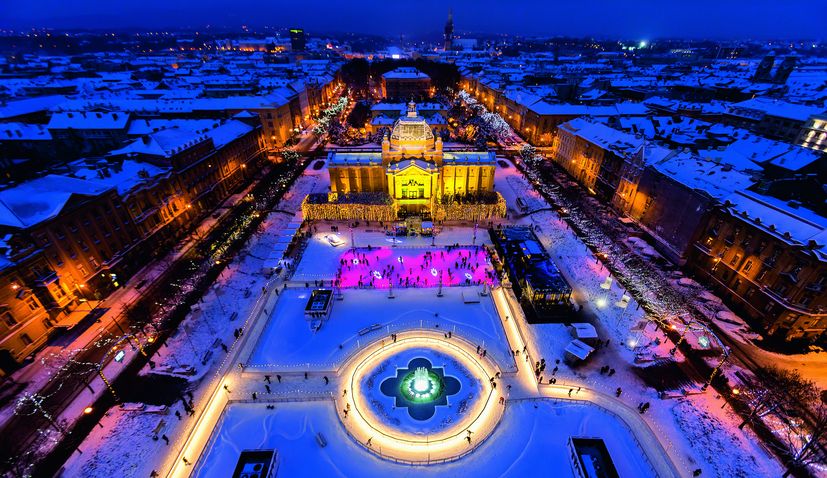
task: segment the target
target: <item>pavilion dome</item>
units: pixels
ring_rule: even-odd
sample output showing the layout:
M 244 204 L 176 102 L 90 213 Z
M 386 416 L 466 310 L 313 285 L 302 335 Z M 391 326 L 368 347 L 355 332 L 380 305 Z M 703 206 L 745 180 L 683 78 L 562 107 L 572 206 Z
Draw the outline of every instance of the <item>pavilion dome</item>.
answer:
M 415 104 L 412 102 L 408 104 L 408 110 L 407 115 L 399 118 L 394 124 L 391 133 L 390 140 L 392 149 L 407 149 L 409 150 L 426 148 L 433 145 L 434 137 L 432 130 L 424 118 L 418 115 L 416 111 Z

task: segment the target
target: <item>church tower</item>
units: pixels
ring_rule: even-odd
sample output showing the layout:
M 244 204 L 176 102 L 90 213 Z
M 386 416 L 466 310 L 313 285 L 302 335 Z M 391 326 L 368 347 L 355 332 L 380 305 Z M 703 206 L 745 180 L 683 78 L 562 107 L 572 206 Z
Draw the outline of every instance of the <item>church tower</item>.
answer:
M 453 10 L 449 9 L 448 18 L 444 28 L 444 51 L 451 51 L 453 48 L 453 33 L 454 29 L 453 24 L 453 16 L 452 11 Z
M 773 68 L 775 62 L 775 58 L 774 53 L 770 53 L 763 58 L 756 71 L 753 76 L 753 81 L 758 82 L 768 82 L 772 80 L 771 72 Z

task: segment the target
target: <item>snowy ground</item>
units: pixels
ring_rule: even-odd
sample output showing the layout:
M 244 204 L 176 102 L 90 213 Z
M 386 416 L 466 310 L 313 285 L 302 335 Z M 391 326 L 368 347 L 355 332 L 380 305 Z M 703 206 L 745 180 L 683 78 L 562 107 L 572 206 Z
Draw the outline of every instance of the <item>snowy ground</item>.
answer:
M 704 476 L 738 476 L 745 469 L 761 470 L 761 476 L 776 476 L 782 472 L 778 461 L 758 445 L 754 436 L 747 431 L 737 429 L 738 418 L 720 407 L 721 401 L 712 390 L 705 394 L 688 396 L 679 402 L 658 399 L 655 391 L 645 386 L 633 371 L 637 358 L 648 360 L 659 357 L 683 361 L 680 351 L 673 357 L 667 352 L 673 345 L 648 321 L 645 313 L 631 297 L 627 305 L 621 300 L 626 292 L 558 215 L 551 211 L 543 211 L 516 220 L 520 223 L 535 225 L 540 240 L 574 289 L 573 296 L 575 302 L 583 307 L 584 316 L 596 326 L 601 340 L 610 340 L 610 346 L 598 348 L 585 365 L 570 367 L 564 363 L 562 349 L 573 339 L 564 324 L 524 324 L 523 329 L 536 350 L 536 355 L 557 366 L 558 370 L 554 375 L 560 383 L 582 384 L 611 395 L 619 386 L 623 391 L 622 400 L 633 406 L 649 401 L 651 407 L 644 417 L 667 444 L 667 449 L 680 468 L 687 470 L 702 469 Z M 511 208 L 516 210 L 516 197 L 524 197 L 532 210 L 548 207 L 544 200 L 514 168 L 498 169 L 497 186 Z M 685 428 L 690 423 L 702 431 L 704 440 Z M 610 377 L 599 372 L 605 364 L 617 372 Z M 729 454 L 719 454 L 722 448 L 729 449 Z M 550 377 L 551 371 L 546 369 L 545 380 Z
M 196 374 L 184 376 L 192 382 L 196 409 L 202 407 L 205 401 L 203 388 L 207 382 L 202 379 L 222 365 L 227 356 L 220 346 L 222 342 L 232 350 L 234 342 L 233 330 L 241 325 L 261 295 L 261 289 L 267 281 L 261 270 L 267 267 L 270 252 L 286 227 L 295 217 L 275 211 L 267 217 L 259 232 L 251 239 L 246 248 L 222 273 L 213 287 L 182 323 L 179 329 L 152 358 L 157 365 L 154 371 L 148 365 L 140 373 L 167 373 L 190 366 L 194 367 Z M 173 405 L 166 415 L 136 411 L 124 413 L 117 409 L 110 410 L 101 422 L 102 428 L 96 427 L 80 446 L 83 454 L 75 453 L 66 463 L 64 476 L 108 477 L 121 470 L 124 476 L 146 477 L 153 470 L 160 469 L 163 458 L 182 438 L 181 434 L 192 422 L 179 402 Z M 298 211 L 305 195 L 326 188 L 326 178 L 322 179 L 319 173 L 310 168 L 297 181 L 276 209 Z M 153 440 L 142 430 L 155 428 L 161 419 L 165 420 L 164 433 L 172 440 L 169 448 L 163 440 Z M 67 414 L 78 416 L 90 400 L 81 396 L 77 407 L 71 407 Z M 92 384 L 96 391 L 103 394 L 105 389 L 102 384 Z M 235 311 L 238 315 L 234 321 L 227 320 Z M 176 410 L 183 416 L 180 422 L 174 414 Z
M 363 450 L 346 435 L 330 401 L 275 403 L 275 410 L 267 410 L 264 404 L 235 404 L 228 407 L 202 462 L 197 466 L 195 477 L 223 476 L 231 472 L 241 451 L 247 449 L 277 449 L 279 454 L 278 476 L 293 477 L 360 477 L 483 476 L 522 477 L 548 473 L 556 477 L 574 477 L 568 456 L 567 439 L 571 436 L 598 437 L 604 439 L 621 477 L 656 477 L 633 436 L 618 419 L 596 406 L 564 401 L 539 400 L 515 402 L 509 405 L 502 421 L 495 432 L 477 450 L 456 462 L 423 466 L 414 466 L 392 463 Z M 316 435 L 320 433 L 326 438 L 327 446 L 323 448 L 317 444 Z
M 246 398 L 255 390 L 262 401 L 276 397 L 305 398 L 302 402 L 235 403 L 225 408 L 220 423 L 212 431 L 211 442 L 194 467 L 187 467 L 198 476 L 221 476 L 232 472 L 241 449 L 276 448 L 280 458 L 279 476 L 445 476 L 449 474 L 485 476 L 572 476 L 566 441 L 571 435 L 603 437 L 621 476 L 656 476 L 645 455 L 659 451 L 648 449 L 644 452 L 625 422 L 600 407 L 582 402 L 539 400 L 509 402 L 502 422 L 480 448 L 456 462 L 425 467 L 394 464 L 365 451 L 348 436 L 329 399 L 317 401 L 331 393 L 318 376 L 334 370 L 364 343 L 384 339 L 394 332 L 414 328 L 449 331 L 485 348 L 506 372 L 515 365 L 503 325 L 490 298 L 481 297 L 479 303 L 465 303 L 463 297 L 477 297 L 480 287 L 444 287 L 444 297 L 436 297 L 436 288 L 394 289 L 390 300 L 387 290 L 344 289 L 344 300 L 334 302 L 332 316 L 314 333 L 303 313 L 310 290 L 302 283 L 334 277 L 343 253 L 351 248 L 351 235 L 345 224 L 318 224 L 288 288 L 282 291 L 274 308 L 257 325 L 263 332 L 246 340 L 251 370 L 317 372 L 309 381 L 301 373 L 287 374 L 265 394 L 261 374 L 234 374 L 233 399 Z M 539 226 L 537 233 L 575 289 L 575 300 L 584 307 L 584 315 L 611 344 L 598 350 L 587 365 L 572 369 L 561 362 L 556 375 L 562 384 L 595 389 L 613 398 L 616 387 L 624 388 L 618 402 L 632 409 L 641 402 L 651 402 L 651 408 L 633 428 L 651 427 L 683 476 L 700 467 L 704 476 L 742 476 L 745 469 L 758 476 L 779 476 L 782 470 L 747 431 L 736 430 L 737 419 L 712 392 L 679 400 L 661 400 L 632 373 L 636 353 L 646 346 L 622 346 L 632 338 L 644 345 L 658 336 L 651 327 L 645 333 L 634 330 L 645 318 L 632 299 L 622 308 L 623 292 L 605 269 L 554 213 L 548 211 L 520 218 L 514 202 L 521 196 L 539 208 L 545 204 L 513 166 L 498 169 L 496 187 L 508 201 L 511 221 Z M 232 330 L 239 325 L 260 296 L 265 282 L 261 274 L 283 229 L 295 217 L 274 211 L 262 231 L 219 281 L 218 289 L 211 292 L 156 361 L 163 367 L 195 363 L 198 374 L 193 382 L 196 409 L 204 407 L 212 382 L 197 379 L 220 368 L 226 355 L 215 342 L 220 339 L 234 352 Z M 112 411 L 69 462 L 65 476 L 149 476 L 170 455 L 175 456 L 194 422 L 177 403 L 168 414 Z M 505 323 L 509 331 L 518 320 L 532 357 L 547 359 L 546 380 L 570 337 L 562 324 L 528 325 L 518 317 Z M 296 212 L 306 193 L 327 190 L 327 171 L 308 169 L 277 209 Z M 447 227 L 433 241 L 438 245 L 488 243 L 488 234 L 469 225 Z M 392 246 L 378 224 L 355 228 L 352 238 L 357 248 Z M 420 254 L 431 246 L 432 238 L 406 237 L 396 244 L 394 255 Z M 334 248 L 324 237 L 335 225 L 346 244 Z M 171 446 L 148 435 L 162 421 Z M 598 371 L 604 363 L 618 370 L 611 378 Z M 214 352 L 204 365 L 195 362 L 208 350 Z M 329 444 L 321 449 L 315 438 L 321 432 Z M 521 391 L 521 396 L 538 396 L 536 388 Z M 238 322 L 225 320 L 233 312 L 239 312 Z M 172 414 L 177 409 L 185 416 L 181 422 Z
M 351 289 L 343 290 L 344 300 L 334 302 L 331 316 L 316 333 L 311 329 L 309 321 L 304 316 L 304 309 L 310 289 L 288 289 L 281 293 L 278 303 L 249 361 L 249 365 L 276 370 L 332 370 L 364 343 L 380 339 L 398 331 L 415 328 L 437 328 L 449 331 L 487 349 L 504 369 L 513 361 L 499 318 L 489 297 L 479 297 L 480 287 L 445 287 L 441 298 L 436 297 L 437 289 L 394 289 L 394 298 L 389 300 L 387 291 Z M 463 296 L 480 298 L 478 303 L 464 303 Z M 374 329 L 360 334 L 365 328 Z

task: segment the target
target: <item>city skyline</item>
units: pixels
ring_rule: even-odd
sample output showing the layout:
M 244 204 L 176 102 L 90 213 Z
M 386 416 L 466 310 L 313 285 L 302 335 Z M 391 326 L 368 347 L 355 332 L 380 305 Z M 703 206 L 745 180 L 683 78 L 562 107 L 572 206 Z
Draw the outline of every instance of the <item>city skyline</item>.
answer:
M 459 0 L 448 3 L 428 0 L 413 9 L 407 4 L 389 4 L 368 0 L 357 4 L 342 1 L 280 2 L 245 1 L 243 7 L 227 12 L 225 3 L 212 0 L 196 2 L 185 0 L 173 3 L 151 0 L 139 3 L 116 3 L 82 0 L 68 5 L 55 0 L 39 0 L 6 6 L 0 27 L 11 29 L 43 28 L 105 30 L 197 29 L 209 26 L 223 29 L 277 27 L 300 27 L 318 34 L 327 32 L 371 34 L 393 37 L 437 36 L 450 8 L 456 10 L 455 22 L 457 33 L 534 36 L 563 36 L 654 39 L 662 38 L 755 39 L 820 39 L 823 35 L 818 15 L 802 15 L 809 3 L 801 1 L 779 3 L 766 1 L 748 2 L 694 2 L 691 10 L 682 2 L 658 2 L 649 0 L 632 4 L 607 1 L 592 2 L 588 5 L 570 1 L 550 3 L 532 0 L 523 0 L 515 4 L 489 0 L 478 2 Z M 328 13 L 314 16 L 305 15 L 308 11 Z
M 10 0 L 0 10 L 0 477 L 273 478 L 444 476 L 599 478 L 768 477 L 827 477 L 827 45 L 815 2 L 747 2 L 464 0 L 410 2 L 151 0 L 133 2 Z

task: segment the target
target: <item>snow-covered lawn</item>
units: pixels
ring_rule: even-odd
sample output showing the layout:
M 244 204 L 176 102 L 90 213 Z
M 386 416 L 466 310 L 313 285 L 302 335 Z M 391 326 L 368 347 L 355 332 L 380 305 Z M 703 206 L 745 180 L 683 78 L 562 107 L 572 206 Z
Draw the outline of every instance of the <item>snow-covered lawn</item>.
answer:
M 710 388 L 706 394 L 690 396 L 679 401 L 658 399 L 655 390 L 644 385 L 634 372 L 636 354 L 647 357 L 670 357 L 668 351 L 672 346 L 647 318 L 645 313 L 631 297 L 625 307 L 621 299 L 627 292 L 620 287 L 617 281 L 558 215 L 551 211 L 542 211 L 516 221 L 536 225 L 539 238 L 574 289 L 573 298 L 583 308 L 585 315 L 596 327 L 601 339 L 611 341 L 611 346 L 599 348 L 585 364 L 573 367 L 555 361 L 563 358 L 562 349 L 572 338 L 563 324 L 523 324 L 529 343 L 534 345 L 537 356 L 545 358 L 550 367 L 559 366 L 556 376 L 558 383 L 579 383 L 612 394 L 619 386 L 623 392 L 621 400 L 632 406 L 649 401 L 651 408 L 643 417 L 657 432 L 679 469 L 690 472 L 698 468 L 703 469 L 703 476 L 739 476 L 744 469 L 760 470 L 756 474 L 762 476 L 778 476 L 781 472 L 777 460 L 757 444 L 758 439 L 747 430 L 737 430 L 738 418 L 727 410 L 720 409 L 721 401 L 713 398 L 715 392 Z M 545 201 L 517 171 L 498 170 L 498 187 L 510 205 L 521 196 L 535 208 L 547 207 Z M 617 371 L 611 377 L 598 371 L 604 364 Z M 690 331 L 686 340 L 697 340 Z M 550 377 L 551 371 L 547 369 L 544 374 L 546 380 Z M 673 359 L 683 361 L 679 351 Z M 653 339 L 659 339 L 662 345 L 655 345 Z
M 524 477 L 535 476 L 574 477 L 569 459 L 567 441 L 570 436 L 603 438 L 621 477 L 655 477 L 644 453 L 625 425 L 612 415 L 595 406 L 577 402 L 539 400 L 510 403 L 497 430 L 477 450 L 455 462 L 425 466 L 403 465 L 384 460 L 356 445 L 345 433 L 330 401 L 276 403 L 273 410 L 267 410 L 265 404 L 233 404 L 226 409 L 202 460 L 196 466 L 195 477 L 225 476 L 233 470 L 240 452 L 246 449 L 276 449 L 279 456 L 278 476 L 291 477 L 415 477 L 473 476 L 488 477 Z M 328 445 L 321 448 L 315 439 L 320 432 Z
M 671 404 L 671 411 L 674 419 L 681 431 L 702 459 L 700 465 L 708 475 L 719 477 L 744 478 L 756 476 L 780 476 L 783 471 L 777 462 L 769 460 L 766 451 L 754 442 L 743 440 L 744 433 L 737 429 L 733 429 L 716 416 L 719 410 L 711 410 L 706 401 L 680 399 Z
M 389 299 L 387 291 L 351 289 L 343 290 L 344 300 L 334 301 L 331 315 L 317 332 L 311 331 L 310 323 L 304 316 L 304 310 L 310 289 L 288 289 L 283 291 L 249 360 L 248 365 L 281 370 L 332 370 L 364 343 L 374 341 L 398 331 L 416 328 L 440 329 L 460 336 L 487 349 L 504 370 L 513 362 L 501 323 L 490 297 L 478 297 L 480 287 L 451 287 L 443 289 L 443 297 L 437 298 L 437 289 L 393 289 L 395 298 Z M 464 303 L 463 296 L 480 298 L 478 303 Z

